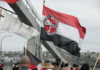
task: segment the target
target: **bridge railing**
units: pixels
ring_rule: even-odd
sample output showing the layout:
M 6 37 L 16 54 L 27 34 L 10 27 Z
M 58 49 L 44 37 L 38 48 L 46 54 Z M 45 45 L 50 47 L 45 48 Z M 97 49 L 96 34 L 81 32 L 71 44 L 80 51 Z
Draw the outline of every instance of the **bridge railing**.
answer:
M 24 4 L 25 3 L 27 8 L 30 12 L 35 18 L 39 24 L 40 26 L 42 22 L 42 19 L 37 12 L 31 3 L 30 0 L 23 0 Z

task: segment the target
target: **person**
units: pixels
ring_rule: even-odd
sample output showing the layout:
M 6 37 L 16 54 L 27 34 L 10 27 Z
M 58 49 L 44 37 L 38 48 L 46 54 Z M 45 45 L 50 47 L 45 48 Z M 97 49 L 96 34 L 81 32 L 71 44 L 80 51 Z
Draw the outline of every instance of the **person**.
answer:
M 89 66 L 87 63 L 84 63 L 81 68 L 80 70 L 89 70 L 90 67 Z
M 39 70 L 37 68 L 33 68 L 35 69 L 31 69 L 34 70 Z
M 75 69 L 76 65 L 77 64 L 73 64 L 73 66 L 72 70 L 76 70 L 76 67 Z
M 55 68 L 55 62 L 52 62 L 52 64 Z
M 28 56 L 24 55 L 21 59 L 20 63 L 20 67 L 22 67 L 18 70 L 28 70 L 30 66 L 30 60 Z
M 61 64 L 61 68 L 65 67 L 63 66 L 65 65 Z
M 61 68 L 59 68 L 59 70 L 63 70 L 64 65 L 62 64 L 61 63 Z
M 79 70 L 79 66 L 76 64 L 76 68 L 75 66 L 76 70 Z
M 91 67 L 89 65 L 89 70 L 91 70 Z
M 71 67 L 71 70 L 73 70 L 73 67 Z
M 3 65 L 1 61 L 0 62 L 0 70 L 3 70 L 4 65 Z
M 42 66 L 42 69 L 41 70 L 53 69 L 54 69 L 54 68 L 53 64 L 52 66 L 49 60 L 45 60 Z
M 52 62 L 52 64 L 54 68 L 52 69 L 56 70 L 55 65 L 56 67 L 55 62 Z
M 90 67 L 89 63 L 87 63 L 89 66 L 89 70 L 91 70 L 91 65 Z
M 20 63 L 18 61 L 17 63 L 13 65 L 13 69 L 11 70 L 19 70 L 19 65 Z
M 62 69 L 65 70 L 72 70 L 67 66 L 70 64 L 66 63 L 64 68 Z
M 59 62 L 55 62 L 54 68 L 57 70 L 59 70 Z

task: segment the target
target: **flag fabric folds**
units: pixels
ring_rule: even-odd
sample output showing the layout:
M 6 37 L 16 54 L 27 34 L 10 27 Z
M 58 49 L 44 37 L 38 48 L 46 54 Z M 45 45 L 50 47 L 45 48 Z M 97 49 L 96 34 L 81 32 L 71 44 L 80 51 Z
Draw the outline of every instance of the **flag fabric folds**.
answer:
M 42 11 L 43 19 L 43 26 L 41 28 L 41 40 L 48 41 L 52 41 L 55 45 L 56 46 L 57 46 L 64 49 L 65 50 L 76 56 L 80 56 L 80 49 L 82 48 L 80 48 L 86 32 L 86 29 L 80 25 L 80 24 L 77 18 L 73 16 L 66 14 L 55 11 L 45 6 L 43 6 L 43 13 Z
M 14 17 L 14 16 L 10 14 L 5 11 L 4 14 L 5 18 L 4 16 L 4 22 L 1 28 L 1 29 L 6 31 L 9 32 L 13 32 L 14 27 L 16 22 L 16 17 Z
M 12 4 L 20 0 L 0 0 L 0 1 L 4 1 L 8 3 Z
M 34 28 L 23 23 L 21 23 L 17 18 L 17 24 L 16 22 L 15 26 L 13 30 L 13 34 L 14 33 L 27 39 L 29 39 L 35 36 L 39 35 L 39 32 Z
M 29 57 L 31 62 L 31 67 L 30 65 L 29 69 L 34 69 L 35 68 L 39 70 L 38 66 L 40 65 L 42 61 L 37 58 L 31 53 L 26 49 L 26 53 L 28 57 Z
M 19 19 L 14 16 L 13 15 L 6 12 L 4 12 L 4 22 L 2 27 L 1 28 L 1 29 L 11 33 L 14 33 L 18 35 L 27 39 L 29 39 L 40 34 L 36 29 L 23 23 L 20 21 L 19 20 Z

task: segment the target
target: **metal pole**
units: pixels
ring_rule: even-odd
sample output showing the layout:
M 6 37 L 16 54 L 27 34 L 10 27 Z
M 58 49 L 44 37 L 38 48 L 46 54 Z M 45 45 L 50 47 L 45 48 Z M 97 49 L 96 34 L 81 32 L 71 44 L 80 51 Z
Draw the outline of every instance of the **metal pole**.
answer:
M 24 46 L 24 55 L 26 55 L 25 50 L 26 50 Z
M 1 55 L 0 55 L 2 58 L 2 42 L 5 37 L 11 37 L 11 35 L 6 35 L 8 36 L 4 36 L 1 40 L 1 44 L 0 51 Z
M 24 50 L 23 48 L 24 52 L 24 55 L 27 55 L 25 45 L 27 42 L 26 40 L 24 43 L 24 48 L 23 46 Z
M 39 51 L 39 59 L 41 59 L 41 53 L 42 55 L 41 48 L 41 42 L 40 40 Z
M 27 42 L 26 40 L 24 43 L 24 48 L 25 46 L 25 45 Z

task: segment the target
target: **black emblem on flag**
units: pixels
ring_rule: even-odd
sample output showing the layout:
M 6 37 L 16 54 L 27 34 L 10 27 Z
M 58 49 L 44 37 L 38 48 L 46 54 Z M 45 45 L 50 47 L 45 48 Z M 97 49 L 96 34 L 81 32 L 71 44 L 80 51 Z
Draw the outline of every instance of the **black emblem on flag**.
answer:
M 46 31 L 48 35 L 54 35 L 56 33 L 57 29 L 57 28 L 59 24 L 57 19 L 51 15 L 50 15 L 46 17 L 45 17 L 43 21 L 43 24 Z

